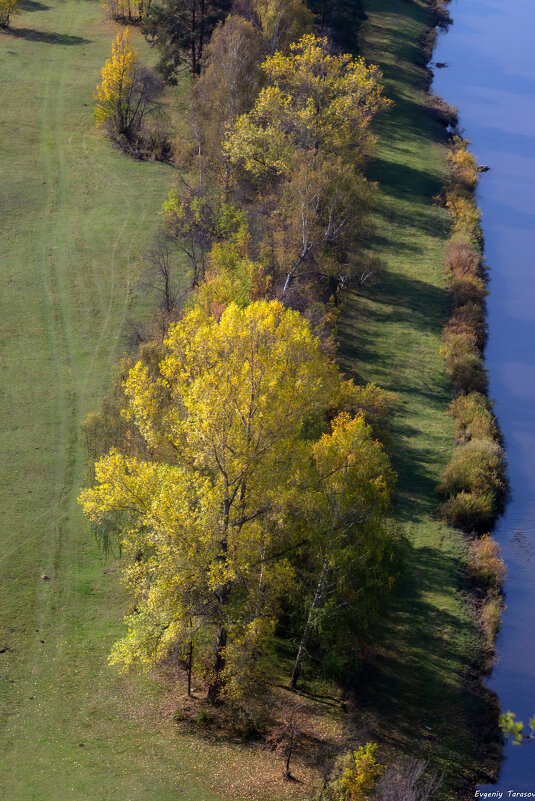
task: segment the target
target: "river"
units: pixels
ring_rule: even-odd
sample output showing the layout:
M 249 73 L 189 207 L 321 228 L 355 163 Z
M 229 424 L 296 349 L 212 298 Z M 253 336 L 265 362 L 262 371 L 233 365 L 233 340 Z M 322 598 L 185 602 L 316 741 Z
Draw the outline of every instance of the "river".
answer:
M 455 24 L 440 38 L 433 62 L 447 62 L 447 68 L 435 70 L 434 90 L 459 109 L 461 124 L 479 163 L 490 165 L 491 171 L 483 175 L 477 197 L 483 213 L 486 259 L 491 269 L 490 295 L 488 300 L 489 342 L 485 356 L 490 375 L 491 396 L 496 400 L 496 410 L 506 441 L 513 498 L 494 532 L 509 570 L 506 586 L 507 606 L 497 644 L 497 663 L 487 684 L 498 693 L 503 711 L 512 710 L 526 722 L 535 712 L 535 4 L 534 0 L 452 0 L 449 8 Z M 509 790 L 535 792 L 535 742 L 520 747 L 507 744 L 498 784 L 480 790 L 502 791 L 507 799 Z

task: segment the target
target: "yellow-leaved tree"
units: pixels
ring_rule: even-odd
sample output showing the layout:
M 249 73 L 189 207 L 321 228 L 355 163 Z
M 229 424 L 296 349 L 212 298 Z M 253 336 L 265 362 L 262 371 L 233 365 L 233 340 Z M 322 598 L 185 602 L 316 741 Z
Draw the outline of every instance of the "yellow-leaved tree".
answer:
M 144 139 L 148 139 L 145 124 L 148 117 L 161 110 L 161 105 L 157 100 L 162 88 L 161 81 L 152 70 L 139 64 L 137 53 L 132 49 L 130 29 L 127 27 L 118 33 L 112 45 L 112 56 L 106 62 L 102 70 L 102 82 L 97 85 L 94 95 L 96 102 L 93 113 L 97 128 L 104 128 L 110 137 L 114 138 L 126 149 L 132 150 L 137 156 Z
M 137 61 L 137 53 L 132 49 L 131 42 L 130 30 L 127 26 L 123 31 L 119 31 L 115 40 L 112 45 L 112 56 L 106 62 L 102 70 L 102 81 L 96 88 L 94 96 L 97 102 L 93 112 L 97 127 L 110 126 L 119 133 L 126 133 L 129 128 L 129 120 L 131 113 L 131 94 L 133 86 Z
M 0 28 L 8 29 L 10 22 L 10 16 L 13 14 L 18 12 L 20 7 L 20 0 L 0 0 Z
M 257 676 L 278 619 L 279 606 L 294 581 L 294 557 L 299 548 L 312 548 L 317 563 L 327 539 L 326 524 L 333 530 L 340 551 L 355 527 L 383 514 L 388 492 L 388 464 L 361 418 L 345 415 L 335 423 L 331 436 L 354 442 L 359 469 L 350 467 L 358 487 L 348 497 L 359 503 L 356 516 L 334 523 L 325 519 L 323 496 L 333 481 L 327 459 L 314 454 L 313 443 L 325 428 L 326 417 L 339 401 L 347 406 L 352 384 L 343 381 L 320 347 L 305 318 L 276 302 L 260 301 L 243 308 L 231 303 L 218 320 L 196 307 L 170 329 L 159 365 L 138 362 L 129 372 L 124 385 L 127 404 L 123 414 L 132 432 L 96 463 L 95 486 L 82 492 L 80 500 L 86 514 L 99 526 L 111 522 L 119 534 L 125 557 L 123 577 L 136 605 L 127 619 L 128 634 L 115 645 L 110 661 L 121 665 L 152 664 L 170 653 L 190 662 L 193 649 L 209 681 L 209 698 L 215 700 L 223 687 L 240 690 Z M 341 465 L 335 465 L 341 484 L 349 459 L 346 448 Z M 303 526 L 304 517 L 313 522 L 316 508 L 322 525 Z M 322 437 L 316 448 L 326 450 Z M 334 554 L 332 576 L 337 575 Z
M 370 127 L 373 118 L 391 104 L 384 96 L 379 69 L 347 54 L 332 54 L 327 39 L 308 34 L 289 46 L 289 55 L 277 51 L 262 64 L 267 81 L 250 112 L 240 115 L 230 130 L 223 149 L 234 169 L 235 182 L 244 177 L 258 187 L 270 212 L 263 214 L 268 240 L 266 244 L 273 255 L 275 275 L 283 281 L 282 295 L 299 275 L 331 280 L 339 289 L 353 273 L 352 259 L 367 219 L 370 191 L 362 170 L 375 142 Z

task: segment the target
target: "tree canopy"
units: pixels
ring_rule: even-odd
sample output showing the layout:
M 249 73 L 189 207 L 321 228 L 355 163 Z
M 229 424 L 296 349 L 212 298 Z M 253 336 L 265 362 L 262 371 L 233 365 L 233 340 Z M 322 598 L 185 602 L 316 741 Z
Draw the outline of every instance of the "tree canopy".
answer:
M 153 663 L 173 649 L 184 649 L 195 643 L 210 684 L 210 697 L 215 699 L 223 686 L 234 687 L 253 676 L 277 624 L 280 604 L 294 581 L 295 555 L 303 550 L 320 565 L 327 558 L 332 579 L 349 588 L 337 573 L 337 565 L 352 553 L 364 563 L 381 561 L 388 532 L 384 524 L 392 478 L 387 458 L 361 416 L 342 415 L 333 422 L 331 434 L 325 432 L 328 416 L 358 390 L 342 379 L 323 353 L 306 320 L 275 301 L 261 301 L 242 309 L 231 304 L 217 320 L 196 307 L 170 329 L 157 370 L 138 361 L 125 380 L 126 407 L 122 413 L 144 444 L 133 456 L 127 447 L 113 448 L 96 463 L 96 485 L 80 495 L 85 513 L 99 525 L 112 515 L 127 559 L 123 577 L 135 601 L 136 611 L 127 618 L 128 633 L 115 647 L 111 660 L 124 665 Z

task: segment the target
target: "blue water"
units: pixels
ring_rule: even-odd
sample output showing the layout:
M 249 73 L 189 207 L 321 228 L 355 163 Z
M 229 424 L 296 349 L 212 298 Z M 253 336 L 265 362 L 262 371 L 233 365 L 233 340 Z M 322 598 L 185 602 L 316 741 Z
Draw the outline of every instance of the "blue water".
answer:
M 506 587 L 507 608 L 498 642 L 498 662 L 488 683 L 498 694 L 503 710 L 513 710 L 526 722 L 535 710 L 535 0 L 452 0 L 450 8 L 454 23 L 446 34 L 441 34 L 434 61 L 447 63 L 449 68 L 435 70 L 434 90 L 459 109 L 461 124 L 480 164 L 488 164 L 492 171 L 482 176 L 478 195 L 482 209 L 487 261 L 492 270 L 488 305 L 490 336 L 486 357 L 496 409 L 506 440 L 513 497 L 495 532 L 509 571 Z M 479 788 L 486 791 L 502 791 L 507 799 L 509 790 L 535 793 L 535 742 L 520 746 L 507 745 L 498 784 Z

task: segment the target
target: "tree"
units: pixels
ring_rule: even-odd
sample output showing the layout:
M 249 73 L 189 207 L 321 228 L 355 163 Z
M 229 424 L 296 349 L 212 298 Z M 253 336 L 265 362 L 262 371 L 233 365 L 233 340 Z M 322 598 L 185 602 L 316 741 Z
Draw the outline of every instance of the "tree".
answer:
M 515 713 L 509 711 L 500 715 L 499 723 L 501 731 L 507 738 L 512 737 L 513 744 L 520 745 L 524 741 L 535 741 L 535 714 L 529 721 L 530 730 L 529 734 L 524 734 L 524 723 L 521 721 L 517 721 Z
M 160 58 L 158 68 L 165 79 L 170 83 L 176 83 L 178 73 L 187 63 L 193 75 L 200 74 L 205 48 L 217 23 L 223 19 L 230 9 L 231 0 L 157 0 L 151 4 L 143 20 L 142 29 L 149 42 L 159 50 Z
M 375 115 L 390 104 L 383 97 L 379 70 L 347 55 L 331 55 L 327 40 L 308 35 L 290 46 L 290 55 L 276 53 L 262 64 L 269 83 L 260 93 L 252 110 L 237 119 L 224 146 L 238 185 L 242 176 L 257 187 L 266 207 L 259 216 L 266 235 L 266 247 L 273 255 L 273 269 L 282 284 L 282 295 L 286 295 L 291 282 L 299 275 L 326 278 L 339 288 L 353 272 L 351 253 L 363 231 L 370 198 L 370 188 L 363 175 L 362 168 L 374 142 L 369 126 Z
M 248 21 L 232 13 L 221 26 L 216 28 L 206 49 L 205 66 L 201 75 L 195 83 L 193 89 L 192 118 L 192 130 L 198 157 L 212 167 L 220 183 L 227 183 L 228 159 L 222 151 L 222 143 L 228 130 L 239 115 L 249 111 L 260 88 L 261 76 L 259 64 L 261 59 L 262 39 L 260 32 Z
M 287 175 L 292 169 L 296 150 L 304 151 L 312 158 L 318 151 L 340 157 L 346 165 L 353 167 L 362 165 L 375 140 L 368 129 L 375 115 L 390 105 L 384 97 L 380 82 L 381 74 L 377 67 L 367 66 L 362 58 L 330 54 L 327 39 L 320 39 L 311 34 L 290 45 L 290 55 L 276 53 L 264 62 L 263 67 L 268 79 L 268 86 L 262 90 L 252 111 L 238 119 L 225 147 L 233 163 L 242 165 L 252 176 Z
M 102 70 L 102 81 L 96 88 L 94 95 L 97 102 L 93 112 L 97 128 L 104 128 L 111 137 L 124 140 L 134 146 L 142 131 L 146 118 L 153 114 L 159 108 L 156 98 L 161 89 L 158 79 L 149 69 L 140 65 L 136 53 L 131 46 L 129 27 L 118 33 L 115 41 L 112 45 L 112 56 L 106 62 Z
M 392 545 L 396 543 L 386 519 L 393 479 L 388 458 L 371 434 L 371 430 L 362 417 L 342 413 L 333 420 L 331 432 L 322 436 L 313 446 L 313 463 L 305 514 L 306 526 L 316 533 L 311 539 L 313 556 L 316 567 L 316 579 L 289 686 L 295 689 L 313 629 L 329 604 L 339 610 L 340 603 L 353 605 L 362 593 L 364 587 L 369 591 L 377 581 L 388 584 L 391 576 Z
M 96 487 L 82 491 L 81 500 L 85 513 L 97 524 L 105 525 L 108 518 L 122 516 L 120 536 L 127 559 L 123 577 L 134 599 L 136 611 L 127 618 L 128 633 L 115 647 L 111 660 L 126 666 L 134 663 L 151 664 L 180 642 L 191 642 L 192 627 L 203 632 L 205 653 L 209 654 L 208 636 L 212 638 L 212 663 L 209 670 L 209 698 L 216 700 L 224 683 L 249 660 L 250 673 L 273 629 L 279 599 L 294 576 L 286 555 L 295 549 L 298 532 L 287 521 L 287 507 L 295 493 L 293 478 L 299 461 L 307 458 L 303 434 L 306 422 L 322 417 L 335 396 L 341 380 L 322 353 L 304 318 L 274 302 L 259 302 L 241 310 L 231 305 L 217 322 L 196 308 L 170 330 L 160 367 L 155 375 L 140 362 L 130 371 L 124 387 L 129 404 L 124 413 L 146 444 L 146 458 L 133 457 L 113 449 L 95 465 Z
M 10 20 L 10 16 L 20 10 L 20 0 L 0 0 L 0 27 L 5 29 L 9 28 Z
M 257 24 L 262 33 L 265 49 L 270 56 L 277 51 L 285 51 L 291 43 L 299 39 L 305 34 L 311 32 L 313 25 L 313 16 L 303 0 L 251 0 L 251 8 L 257 20 Z
M 311 159 L 304 158 L 297 160 L 291 174 L 281 183 L 278 206 L 265 225 L 272 241 L 277 273 L 283 278 L 282 296 L 285 295 L 292 281 L 299 275 L 332 279 L 335 288 L 341 288 L 352 274 L 349 254 L 362 234 L 371 198 L 370 186 L 359 172 L 347 168 L 339 158 L 325 157 L 320 153 Z

